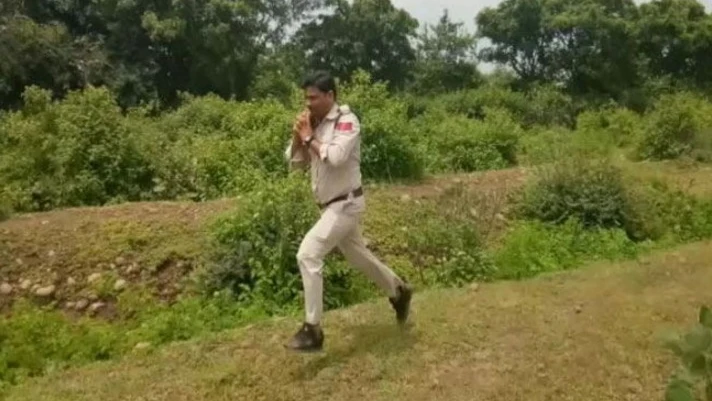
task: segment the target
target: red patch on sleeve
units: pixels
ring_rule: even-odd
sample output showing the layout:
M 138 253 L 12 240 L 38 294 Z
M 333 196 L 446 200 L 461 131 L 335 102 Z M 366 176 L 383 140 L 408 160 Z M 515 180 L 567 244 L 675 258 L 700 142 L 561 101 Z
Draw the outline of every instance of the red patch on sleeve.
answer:
M 336 126 L 336 130 L 341 131 L 351 131 L 353 128 L 353 124 L 350 122 L 339 122 Z

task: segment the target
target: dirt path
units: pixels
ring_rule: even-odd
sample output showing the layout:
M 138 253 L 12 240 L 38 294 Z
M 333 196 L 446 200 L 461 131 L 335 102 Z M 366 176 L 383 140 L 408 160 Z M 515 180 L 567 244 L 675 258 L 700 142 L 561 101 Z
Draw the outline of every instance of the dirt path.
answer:
M 522 282 L 500 282 L 462 290 L 419 293 L 414 301 L 413 327 L 406 334 L 395 330 L 387 303 L 382 300 L 329 314 L 325 326 L 328 332 L 326 352 L 312 355 L 293 355 L 281 350 L 281 343 L 296 327 L 296 321 L 279 320 L 187 344 L 174 344 L 150 354 L 129 356 L 123 361 L 95 365 L 52 376 L 19 387 L 9 396 L 8 401 L 153 400 L 322 400 L 529 400 L 661 400 L 666 379 L 674 367 L 674 361 L 660 345 L 656 336 L 668 328 L 682 329 L 695 321 L 700 304 L 712 304 L 712 242 L 692 244 L 671 252 L 657 254 L 640 261 L 611 265 L 599 265 Z

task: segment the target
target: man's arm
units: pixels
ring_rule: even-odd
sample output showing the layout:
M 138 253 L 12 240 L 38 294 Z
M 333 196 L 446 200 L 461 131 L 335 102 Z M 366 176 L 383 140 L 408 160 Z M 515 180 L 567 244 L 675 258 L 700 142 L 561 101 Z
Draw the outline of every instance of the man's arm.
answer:
M 287 147 L 284 154 L 286 160 L 289 164 L 291 169 L 304 169 L 308 165 L 309 157 L 308 151 L 306 147 L 302 144 L 301 139 L 292 138 Z
M 360 138 L 360 123 L 354 114 L 351 113 L 343 115 L 335 127 L 333 139 L 327 143 L 322 143 L 314 138 L 309 145 L 310 149 L 316 153 L 322 160 L 335 166 L 340 166 L 347 160 L 356 144 Z M 311 131 L 304 132 L 304 130 L 299 133 L 305 139 L 312 135 Z

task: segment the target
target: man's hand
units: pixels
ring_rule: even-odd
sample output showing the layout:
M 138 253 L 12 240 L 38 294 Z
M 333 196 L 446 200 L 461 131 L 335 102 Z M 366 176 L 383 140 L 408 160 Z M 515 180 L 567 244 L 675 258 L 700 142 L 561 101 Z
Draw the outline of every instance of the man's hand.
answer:
M 305 110 L 298 115 L 297 116 L 296 120 L 293 125 L 292 130 L 292 139 L 294 144 L 298 146 L 302 146 L 302 138 L 300 134 L 304 126 L 308 123 L 309 119 L 309 112 Z
M 300 115 L 299 128 L 298 132 L 299 136 L 302 141 L 306 141 L 313 133 L 311 122 L 311 117 L 310 112 L 306 111 Z

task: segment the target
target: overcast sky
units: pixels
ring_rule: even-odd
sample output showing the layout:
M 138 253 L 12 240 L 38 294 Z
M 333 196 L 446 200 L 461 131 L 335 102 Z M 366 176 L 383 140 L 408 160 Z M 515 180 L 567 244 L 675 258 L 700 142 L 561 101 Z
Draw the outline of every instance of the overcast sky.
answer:
M 392 0 L 393 4 L 397 7 L 404 9 L 421 22 L 421 26 L 424 22 L 431 23 L 436 23 L 438 19 L 442 14 L 443 10 L 447 8 L 450 16 L 453 21 L 464 22 L 470 31 L 474 32 L 475 28 L 474 20 L 478 12 L 483 8 L 490 6 L 496 6 L 501 0 Z M 706 5 L 708 10 L 712 10 L 712 0 L 697 0 Z

